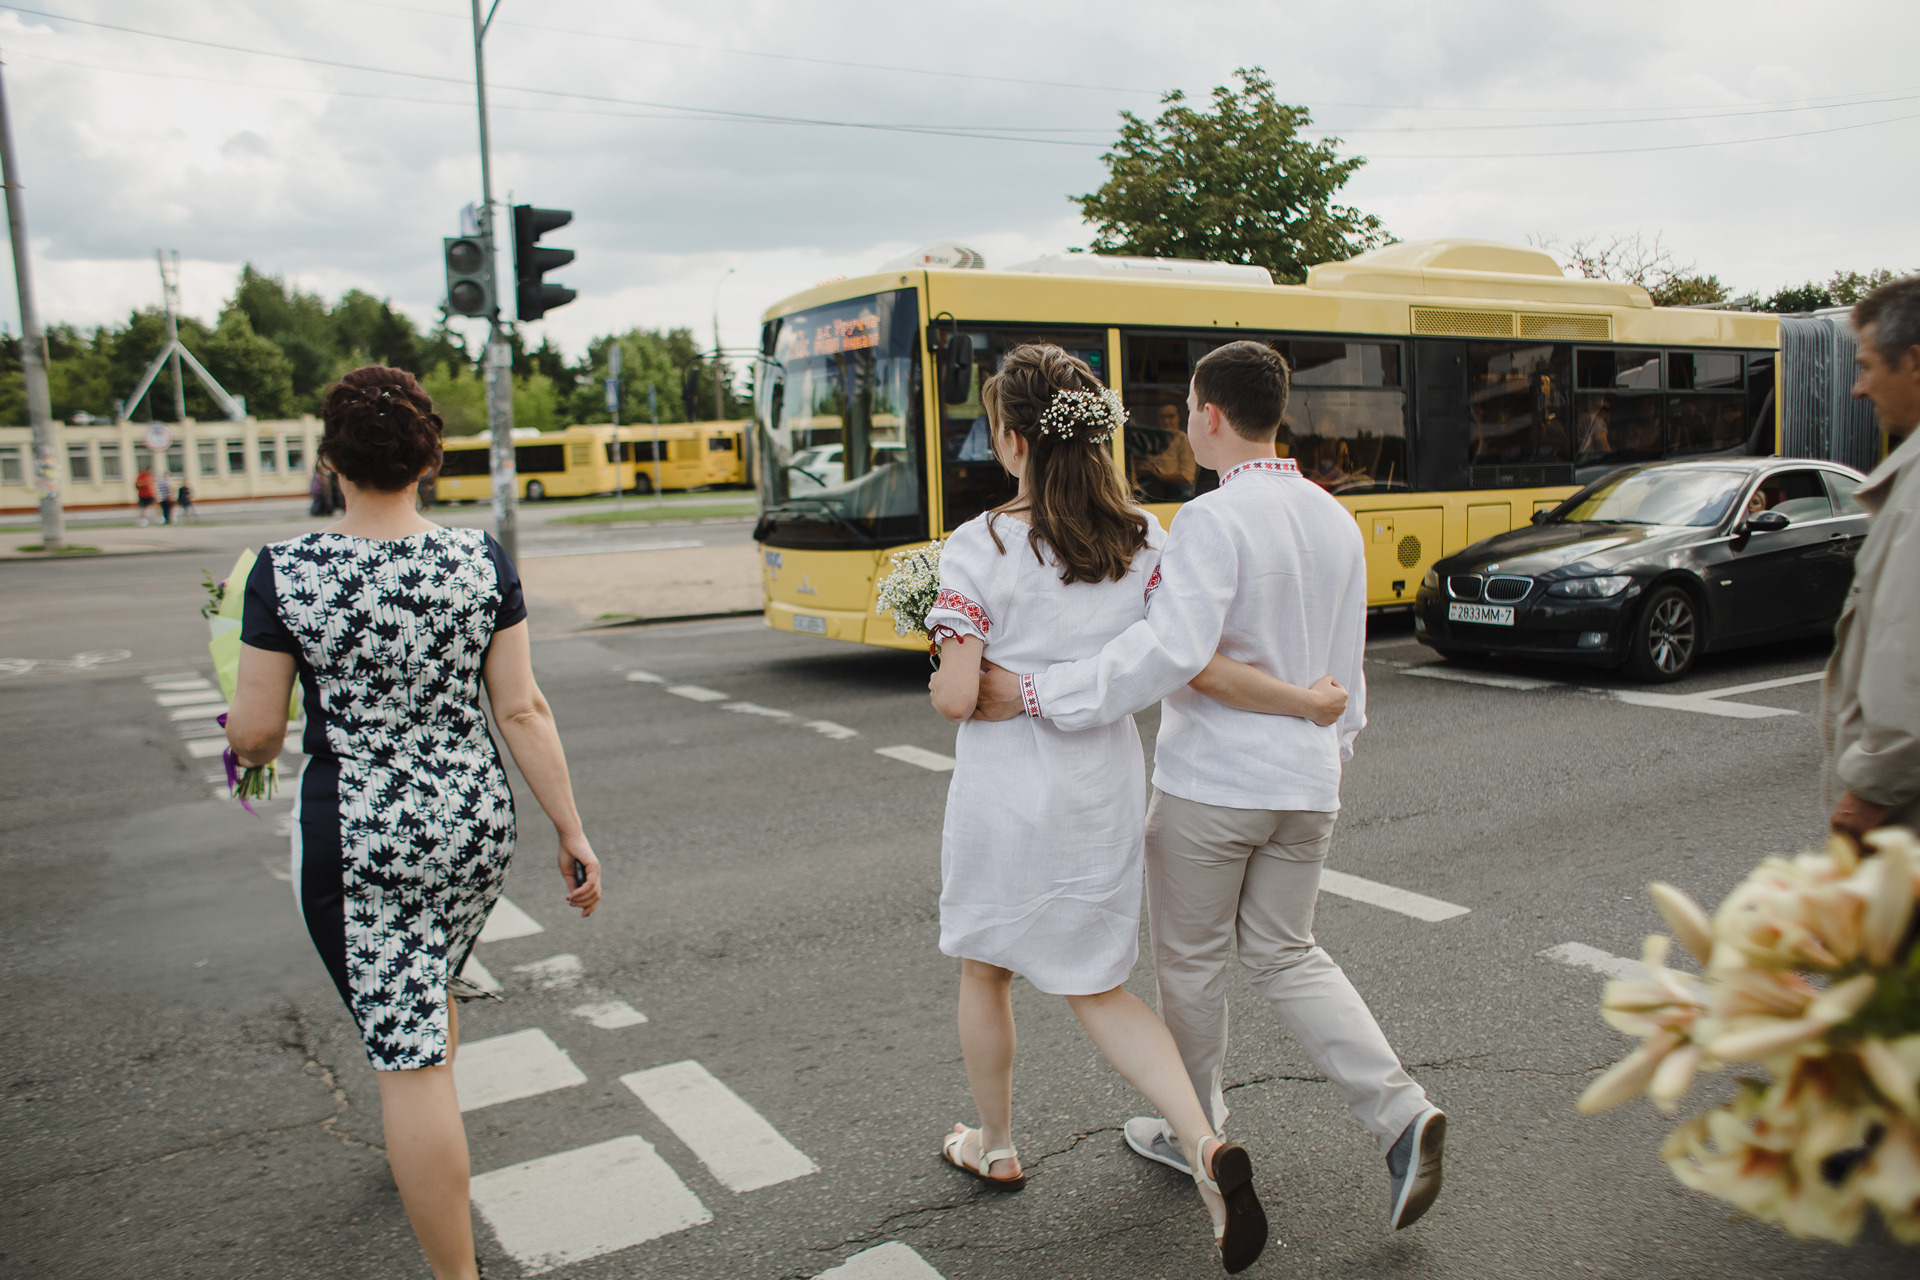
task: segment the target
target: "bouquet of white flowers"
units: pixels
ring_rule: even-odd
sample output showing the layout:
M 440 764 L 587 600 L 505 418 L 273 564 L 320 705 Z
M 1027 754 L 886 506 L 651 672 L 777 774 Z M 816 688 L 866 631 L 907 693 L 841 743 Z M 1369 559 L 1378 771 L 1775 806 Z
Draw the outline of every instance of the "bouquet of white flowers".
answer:
M 1909 829 L 1889 828 L 1869 834 L 1867 857 L 1836 836 L 1825 853 L 1766 859 L 1711 917 L 1673 885 L 1654 883 L 1651 895 L 1673 933 L 1705 970 L 1699 977 L 1667 966 L 1668 937 L 1648 937 L 1643 960 L 1647 977 L 1607 983 L 1602 1015 L 1612 1026 L 1642 1039 L 1641 1046 L 1588 1087 L 1578 1106 L 1587 1114 L 1617 1106 L 1644 1090 L 1659 1109 L 1672 1113 L 1698 1073 L 1736 1062 L 1757 1062 L 1770 1079 L 1744 1078 L 1732 1102 L 1693 1118 L 1669 1136 L 1660 1154 L 1680 1181 L 1799 1236 L 1851 1242 L 1872 1207 L 1895 1240 L 1920 1244 L 1920 944 L 1915 905 L 1920 896 L 1920 844 Z
M 926 634 L 926 620 L 939 592 L 939 563 L 943 541 L 936 540 L 926 545 L 893 553 L 891 558 L 892 570 L 878 585 L 876 613 L 892 614 L 897 635 Z

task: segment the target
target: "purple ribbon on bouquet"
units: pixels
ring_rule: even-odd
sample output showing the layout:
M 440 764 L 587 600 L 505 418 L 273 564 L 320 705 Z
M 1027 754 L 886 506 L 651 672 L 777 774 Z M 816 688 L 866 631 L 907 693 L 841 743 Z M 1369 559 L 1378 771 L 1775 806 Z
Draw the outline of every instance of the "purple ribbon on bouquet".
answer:
M 226 779 L 230 794 L 238 797 L 241 805 L 251 816 L 259 817 L 258 813 L 253 809 L 245 796 L 238 796 L 241 775 L 237 755 L 232 747 L 229 745 L 223 749 L 222 756 Z M 227 713 L 222 713 L 216 717 L 216 723 L 224 729 L 228 718 Z

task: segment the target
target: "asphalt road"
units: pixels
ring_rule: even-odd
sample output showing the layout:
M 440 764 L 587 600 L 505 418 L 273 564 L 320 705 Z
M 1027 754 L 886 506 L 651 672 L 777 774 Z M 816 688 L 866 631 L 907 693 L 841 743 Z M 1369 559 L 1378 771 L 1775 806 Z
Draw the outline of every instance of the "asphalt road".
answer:
M 1017 1138 L 1033 1181 L 1020 1196 L 987 1194 L 937 1160 L 939 1135 L 971 1113 L 952 1023 L 956 965 L 937 953 L 938 840 L 947 776 L 879 749 L 951 755 L 952 731 L 925 706 L 925 659 L 765 631 L 753 619 L 564 634 L 565 617 L 536 614 L 535 666 L 560 721 L 590 834 L 608 867 L 608 903 L 586 922 L 563 911 L 551 829 L 522 790 L 521 843 L 507 895 L 541 931 L 481 943 L 476 954 L 509 999 L 465 1007 L 462 1041 L 513 1079 L 511 1045 L 573 1064 L 537 1091 L 468 1112 L 475 1181 L 500 1192 L 476 1220 L 486 1275 L 511 1278 L 541 1248 L 564 1280 L 616 1277 L 808 1278 L 883 1244 L 845 1275 L 979 1277 L 1148 1277 L 1216 1274 L 1201 1208 L 1190 1185 L 1124 1150 L 1117 1126 L 1143 1106 L 1101 1060 L 1060 1001 L 1018 989 Z M 1794 1240 L 1679 1186 L 1655 1157 L 1668 1121 L 1640 1102 L 1591 1120 L 1572 1112 L 1584 1084 L 1631 1045 L 1597 1018 L 1601 975 L 1539 955 L 1569 941 L 1628 958 L 1657 924 L 1643 885 L 1665 877 L 1714 904 L 1761 855 L 1807 848 L 1821 837 L 1817 682 L 1652 705 L 1618 700 L 1619 681 L 1558 668 L 1438 667 L 1401 627 L 1384 622 L 1370 647 L 1370 726 L 1359 738 L 1331 866 L 1347 875 L 1470 909 L 1435 923 L 1348 896 L 1322 895 L 1318 931 L 1452 1124 L 1446 1193 L 1421 1225 L 1390 1233 L 1382 1162 L 1366 1134 L 1249 990 L 1236 990 L 1230 1131 L 1252 1149 L 1276 1241 L 1253 1275 L 1334 1277 L 1910 1277 L 1914 1260 L 1872 1232 L 1853 1252 Z M 0 569 L 0 1004 L 6 1028 L 0 1274 L 24 1277 L 425 1276 L 386 1169 L 372 1072 L 298 921 L 287 881 L 286 802 L 253 818 L 211 793 L 196 722 L 154 688 L 208 674 L 198 574 L 226 568 L 238 543 L 289 531 L 241 524 L 201 529 L 193 552 Z M 1709 692 L 1814 673 L 1824 654 L 1803 644 L 1711 658 L 1671 695 Z M 650 1089 L 668 1078 L 706 1088 L 735 1122 L 704 1133 Z M 590 1258 L 573 1255 L 660 1228 L 651 1239 Z M 1726 704 L 1791 712 L 1743 719 Z

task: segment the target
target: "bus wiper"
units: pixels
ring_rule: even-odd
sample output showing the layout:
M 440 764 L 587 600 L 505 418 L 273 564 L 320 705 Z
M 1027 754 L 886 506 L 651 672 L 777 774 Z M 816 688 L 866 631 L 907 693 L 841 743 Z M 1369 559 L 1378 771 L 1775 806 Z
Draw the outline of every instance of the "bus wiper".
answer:
M 879 542 L 851 521 L 829 500 L 814 498 L 794 497 L 767 509 L 768 513 L 803 503 L 822 511 L 864 545 L 870 547 L 880 547 Z

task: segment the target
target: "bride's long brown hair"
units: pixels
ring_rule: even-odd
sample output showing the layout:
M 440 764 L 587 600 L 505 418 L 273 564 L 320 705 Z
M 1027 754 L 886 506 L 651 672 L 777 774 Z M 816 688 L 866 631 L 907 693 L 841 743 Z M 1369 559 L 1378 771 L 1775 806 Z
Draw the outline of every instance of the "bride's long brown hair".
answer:
M 1050 423 L 1051 431 L 1041 431 L 1040 421 L 1058 392 L 1105 392 L 1104 385 L 1085 362 L 1050 344 L 1026 344 L 1009 352 L 1000 371 L 987 379 L 982 388 L 982 402 L 995 429 L 1020 435 L 1028 445 L 1026 480 L 1030 545 L 1037 559 L 1044 563 L 1043 544 L 1059 559 L 1062 583 L 1116 581 L 1125 577 L 1135 556 L 1147 543 L 1147 516 L 1133 505 L 1107 445 L 1092 438 L 1111 428 L 1078 415 L 1062 414 L 1066 426 Z M 1010 502 L 990 512 L 988 527 L 997 547 L 1006 550 L 993 526 L 992 515 L 1015 510 Z

